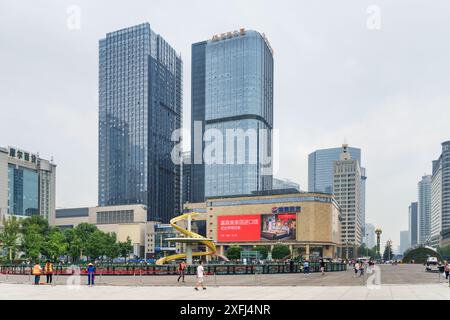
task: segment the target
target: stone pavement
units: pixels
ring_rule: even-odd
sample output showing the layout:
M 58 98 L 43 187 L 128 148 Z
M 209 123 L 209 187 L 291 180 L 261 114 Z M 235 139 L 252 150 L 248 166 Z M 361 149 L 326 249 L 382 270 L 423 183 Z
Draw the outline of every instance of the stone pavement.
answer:
M 61 285 L 51 286 L 44 285 L 36 286 L 28 284 L 0 284 L 0 300 L 45 300 L 49 299 L 64 300 L 450 300 L 450 289 L 446 283 L 429 285 L 383 285 L 378 289 L 370 289 L 366 287 L 346 286 L 306 286 L 260 287 L 256 286 L 248 287 L 208 287 L 207 290 L 197 292 L 191 287 L 164 287 L 146 286 L 142 287 L 120 286 L 101 286 L 89 287 L 85 286 L 71 287 Z
M 298 274 L 279 274 L 249 275 L 234 275 L 208 276 L 205 280 L 206 285 L 211 286 L 237 286 L 241 287 L 254 286 L 309 286 L 365 286 L 368 275 L 364 277 L 355 277 L 352 269 L 345 272 L 336 272 L 328 273 L 324 276 L 318 273 L 313 273 L 308 275 Z M 437 284 L 443 281 L 439 274 L 425 272 L 423 266 L 419 265 L 400 265 L 396 266 L 386 265 L 380 265 L 381 271 L 381 284 Z M 96 276 L 96 285 L 133 286 L 168 286 L 191 287 L 195 284 L 196 279 L 195 276 L 185 276 L 186 283 L 177 283 L 177 275 L 163 276 Z M 0 275 L 0 283 L 5 283 L 28 284 L 33 282 L 33 276 L 10 276 Z M 54 276 L 54 283 L 60 285 L 64 285 L 69 276 Z M 87 281 L 86 276 L 82 276 L 81 280 L 84 285 Z M 41 282 L 45 281 L 45 277 L 41 277 Z
M 50 299 L 67 300 L 100 299 L 175 300 L 215 299 L 226 300 L 232 299 L 241 300 L 256 300 L 260 299 L 287 300 L 378 300 L 421 300 L 450 299 L 450 286 L 438 273 L 426 273 L 423 266 L 415 265 L 380 265 L 381 286 L 372 288 L 366 285 L 367 278 L 356 277 L 352 271 L 328 273 L 324 276 L 317 273 L 308 275 L 298 274 L 274 274 L 257 276 L 253 275 L 220 276 L 216 277 L 212 276 L 206 277 L 205 282 L 207 290 L 198 292 L 193 289 L 195 282 L 195 276 L 186 276 L 186 283 L 178 283 L 175 276 L 131 276 L 97 277 L 96 287 L 86 287 L 86 277 L 80 277 L 81 285 L 67 285 L 68 276 L 55 277 L 54 285 L 31 285 L 34 277 L 28 276 L 0 276 L 0 299 Z M 42 277 L 41 282 L 46 280 Z

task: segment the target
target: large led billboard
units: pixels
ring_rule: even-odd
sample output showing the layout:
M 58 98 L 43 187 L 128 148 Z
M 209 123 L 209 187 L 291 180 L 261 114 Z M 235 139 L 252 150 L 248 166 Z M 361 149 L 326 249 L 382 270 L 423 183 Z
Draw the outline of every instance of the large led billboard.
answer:
M 273 214 L 251 215 L 218 216 L 218 242 L 239 242 L 262 241 L 271 241 L 296 240 L 296 213 L 271 213 Z

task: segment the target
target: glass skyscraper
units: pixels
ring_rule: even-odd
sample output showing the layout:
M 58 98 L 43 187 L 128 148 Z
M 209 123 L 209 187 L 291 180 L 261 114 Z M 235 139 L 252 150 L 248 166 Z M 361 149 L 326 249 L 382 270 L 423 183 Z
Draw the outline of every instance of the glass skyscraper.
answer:
M 255 191 L 271 190 L 272 181 L 272 168 L 267 169 L 263 156 L 272 157 L 273 97 L 273 52 L 266 37 L 258 32 L 241 29 L 238 31 L 225 33 L 192 45 L 192 139 L 191 143 L 192 183 L 192 202 L 203 201 L 205 197 L 250 194 Z M 213 141 L 202 141 L 203 134 L 207 137 L 210 132 L 220 133 L 224 139 L 215 154 L 216 161 L 205 163 L 202 155 L 209 147 Z M 227 131 L 240 130 L 248 134 L 244 139 L 245 162 L 236 161 L 237 154 L 241 149 L 233 140 L 227 138 Z M 227 156 L 231 154 L 230 149 L 234 150 L 234 162 L 227 161 Z M 233 148 L 227 148 L 227 144 L 231 141 Z
M 415 237 L 415 241 L 412 245 L 418 244 L 423 244 L 427 243 L 430 239 L 431 231 L 431 175 L 427 175 L 422 177 L 421 181 L 419 181 L 418 186 L 418 239 L 416 233 Z
M 342 150 L 341 146 L 336 148 L 322 149 L 310 153 L 308 159 L 308 192 L 319 192 L 333 194 L 333 162 L 340 160 L 340 155 Z M 360 167 L 361 165 L 361 150 L 358 148 L 347 147 L 350 154 L 351 159 L 358 160 Z
M 412 202 L 409 207 L 409 231 L 408 229 L 410 240 L 410 245 L 413 246 L 417 245 L 419 240 L 419 217 L 418 202 Z
M 145 204 L 148 209 L 148 221 L 167 222 L 180 212 L 181 195 L 180 186 L 180 164 L 172 161 L 171 152 L 175 144 L 171 139 L 172 132 L 181 127 L 182 113 L 182 60 L 173 48 L 159 35 L 153 31 L 148 23 L 138 25 L 109 33 L 99 41 L 99 183 L 98 198 L 100 206 L 134 204 Z

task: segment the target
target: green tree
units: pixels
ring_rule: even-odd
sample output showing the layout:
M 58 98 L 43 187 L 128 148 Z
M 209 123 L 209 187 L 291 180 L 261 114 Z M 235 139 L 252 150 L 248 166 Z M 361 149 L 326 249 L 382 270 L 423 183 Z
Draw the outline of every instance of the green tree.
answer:
M 51 228 L 48 236 L 45 242 L 44 249 L 44 254 L 49 258 L 53 260 L 60 257 L 60 256 L 68 253 L 68 249 L 69 245 L 66 238 L 64 233 L 60 229 L 56 228 Z
M 445 245 L 447 246 L 439 247 L 437 249 L 438 253 L 442 256 L 450 256 L 450 245 Z
M 71 260 L 74 262 L 78 260 L 80 256 L 81 248 L 81 241 L 76 232 L 75 229 L 69 228 L 63 231 L 67 244 L 67 250 L 65 254 L 69 257 L 71 257 Z
M 77 242 L 78 251 L 80 259 L 84 255 L 82 254 L 89 255 L 84 253 L 86 252 L 84 251 L 88 250 L 88 245 L 90 245 L 92 250 L 95 246 L 95 244 L 90 243 L 90 239 L 91 237 L 98 229 L 96 226 L 88 223 L 81 223 L 74 228 L 75 234 L 75 238 Z M 93 253 L 97 253 L 95 252 L 91 252 L 91 254 Z
M 109 236 L 105 233 L 97 229 L 94 232 L 90 233 L 86 241 L 85 254 L 89 258 L 94 260 L 107 255 L 108 250 Z
M 252 250 L 258 251 L 260 255 L 261 260 L 262 259 L 266 259 L 268 255 L 269 250 L 268 250 L 267 246 L 257 246 Z
M 233 246 L 229 247 L 225 254 L 228 259 L 233 260 L 240 259 L 240 254 L 243 249 L 242 247 L 238 246 Z
M 120 252 L 119 242 L 118 244 L 117 239 L 117 238 L 115 233 L 108 233 L 107 235 L 106 252 L 106 256 L 111 260 L 119 256 Z
M 284 244 L 277 244 L 273 247 L 272 252 L 272 258 L 275 259 L 282 259 L 291 254 L 290 250 L 288 246 Z
M 119 242 L 119 253 L 121 257 L 125 258 L 125 262 L 128 256 L 129 257 L 132 252 L 133 252 L 133 248 L 131 240 L 128 236 L 126 242 Z
M 3 230 L 0 234 L 0 244 L 8 253 L 8 259 L 10 262 L 14 259 L 13 255 L 17 250 L 19 246 L 20 228 L 20 223 L 16 216 L 12 216 L 7 219 L 3 216 Z
M 49 232 L 50 228 L 49 225 L 48 220 L 43 217 L 43 216 L 38 215 L 34 215 L 22 220 L 21 221 L 21 230 L 22 234 L 26 234 L 31 227 L 38 232 L 43 236 L 47 236 Z
M 386 243 L 385 248 L 383 255 L 383 258 L 386 262 L 386 260 L 390 260 L 393 259 L 394 255 L 392 248 L 392 243 L 389 239 Z
M 26 233 L 23 234 L 22 244 L 22 248 L 26 255 L 33 260 L 38 260 L 42 251 L 44 247 L 45 239 L 44 235 L 41 233 L 41 229 L 39 225 L 29 225 L 26 229 Z

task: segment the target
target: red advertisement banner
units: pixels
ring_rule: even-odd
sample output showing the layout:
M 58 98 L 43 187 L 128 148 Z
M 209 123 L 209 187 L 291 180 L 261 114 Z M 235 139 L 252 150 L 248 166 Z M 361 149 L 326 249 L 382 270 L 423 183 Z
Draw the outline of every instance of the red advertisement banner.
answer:
M 218 242 L 222 242 L 251 241 L 260 241 L 261 221 L 261 215 L 237 215 L 235 216 L 218 216 Z

